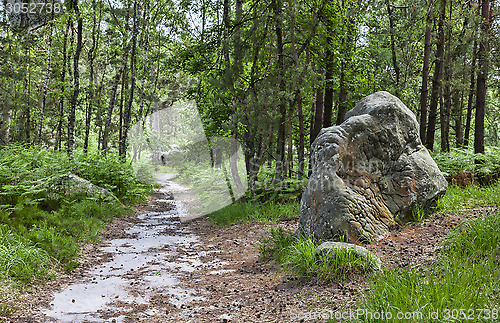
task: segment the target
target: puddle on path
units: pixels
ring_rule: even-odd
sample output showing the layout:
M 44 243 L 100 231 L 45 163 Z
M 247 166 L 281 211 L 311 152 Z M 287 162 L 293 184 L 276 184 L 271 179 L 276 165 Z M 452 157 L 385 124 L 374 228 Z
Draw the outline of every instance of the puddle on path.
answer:
M 169 303 L 178 308 L 189 302 L 204 299 L 205 291 L 181 288 L 179 277 L 206 266 L 219 267 L 223 264 L 215 260 L 204 263 L 199 260 L 200 255 L 188 251 L 198 243 L 198 237 L 189 230 L 181 226 L 181 220 L 188 216 L 182 198 L 189 197 L 189 191 L 181 186 L 170 181 L 174 174 L 158 174 L 158 182 L 162 185 L 160 197 L 151 206 L 158 206 L 158 211 L 142 214 L 138 216 L 141 221 L 128 228 L 125 233 L 132 237 L 109 240 L 101 252 L 113 255 L 110 261 L 90 270 L 86 275 L 82 282 L 72 284 L 56 294 L 50 308 L 44 312 L 46 316 L 60 322 L 121 322 L 127 317 L 127 313 L 142 305 L 144 309 L 140 315 L 156 315 L 153 306 L 148 306 L 152 295 L 160 295 L 167 299 Z M 170 206 L 170 210 L 163 210 L 165 205 Z M 172 190 L 176 200 L 171 200 Z M 174 258 L 173 262 L 168 260 Z

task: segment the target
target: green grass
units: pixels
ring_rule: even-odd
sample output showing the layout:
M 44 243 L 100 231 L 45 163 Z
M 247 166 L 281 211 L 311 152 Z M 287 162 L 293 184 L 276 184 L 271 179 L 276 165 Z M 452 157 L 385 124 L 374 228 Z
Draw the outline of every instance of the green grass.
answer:
M 300 205 L 297 203 L 279 204 L 270 202 L 266 203 L 245 203 L 237 202 L 212 213 L 208 215 L 211 222 L 220 226 L 230 225 L 239 222 L 247 222 L 251 221 L 269 223 L 275 223 L 283 219 L 294 218 L 299 216 Z
M 388 270 L 376 276 L 370 284 L 365 296 L 359 303 L 359 308 L 372 313 L 390 312 L 393 318 L 397 318 L 398 313 L 421 313 L 422 317 L 417 321 L 426 322 L 436 322 L 429 315 L 436 312 L 440 313 L 440 320 L 444 321 L 447 310 L 462 309 L 467 313 L 481 309 L 497 309 L 500 305 L 500 247 L 498 243 L 500 239 L 500 233 L 498 229 L 500 222 L 500 216 L 497 212 L 483 217 L 466 221 L 452 232 L 444 241 L 439 253 L 439 257 L 433 266 L 421 270 L 411 269 Z M 363 322 L 380 322 L 385 321 L 366 315 L 357 319 Z M 408 321 L 404 319 L 394 319 L 393 322 Z M 465 317 L 459 317 L 456 321 L 462 321 Z
M 479 206 L 500 206 L 500 180 L 495 183 L 487 186 L 469 186 L 462 188 L 450 185 L 446 193 L 441 200 L 438 201 L 438 210 L 445 213 L 456 212 L 464 208 Z
M 29 240 L 13 231 L 6 225 L 0 225 L 0 278 L 5 279 L 13 278 L 22 282 L 27 282 L 34 278 L 44 278 L 50 273 L 51 269 L 56 263 L 54 259 L 50 256 L 48 252 L 42 249 Z
M 362 259 L 353 252 L 345 249 L 332 251 L 328 253 L 318 254 L 315 252 L 318 245 L 313 239 L 309 237 L 297 236 L 281 228 L 272 228 L 269 236 L 260 239 L 259 247 L 261 259 L 265 261 L 275 261 L 282 264 L 284 272 L 290 275 L 308 279 L 315 278 L 327 281 L 338 280 L 345 280 L 358 273 L 369 272 L 373 270 L 372 264 L 365 259 Z
M 493 254 L 500 255 L 500 214 L 496 213 L 491 213 L 482 217 L 474 219 L 470 219 L 463 222 L 457 227 L 444 240 L 440 251 L 443 257 L 475 260 L 480 261 Z
M 0 303 L 0 316 L 7 317 L 14 313 L 16 310 L 7 304 L 4 304 Z M 0 322 L 2 322 L 4 321 L 0 319 Z

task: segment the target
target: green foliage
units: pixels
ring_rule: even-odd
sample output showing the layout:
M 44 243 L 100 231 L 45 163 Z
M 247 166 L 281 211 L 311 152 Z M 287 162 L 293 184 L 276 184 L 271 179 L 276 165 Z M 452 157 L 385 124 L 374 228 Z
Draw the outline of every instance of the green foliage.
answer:
M 421 209 L 414 209 L 411 211 L 411 215 L 410 218 L 412 222 L 416 222 L 419 223 L 423 221 L 425 217 L 425 211 Z
M 155 183 L 155 179 L 154 174 L 155 168 L 153 164 L 149 161 L 144 159 L 134 163 L 133 167 L 134 169 L 135 177 L 140 183 L 147 184 L 153 184 Z
M 90 181 L 92 183 L 108 190 L 114 194 L 121 200 L 136 203 L 149 194 L 151 189 L 151 183 L 141 184 L 135 177 L 134 170 L 131 165 L 120 160 L 119 156 L 110 154 L 104 155 L 96 153 L 82 154 L 75 155 L 76 165 L 75 174 Z M 151 176 L 146 173 L 142 173 L 141 176 Z
M 436 320 L 429 318 L 429 313 L 439 311 L 441 320 L 449 309 L 462 309 L 468 314 L 470 310 L 483 309 L 495 309 L 500 305 L 500 292 L 498 288 L 500 281 L 500 272 L 499 259 L 500 255 L 498 226 L 500 222 L 500 217 L 497 212 L 480 218 L 468 221 L 454 230 L 444 241 L 435 265 L 427 269 L 411 269 L 387 270 L 374 277 L 364 298 L 359 301 L 359 307 L 373 313 L 389 312 L 393 318 L 397 318 L 397 313 L 421 313 L 421 317 L 414 320 L 421 322 L 432 322 Z M 384 319 L 375 319 L 367 315 L 359 320 L 365 322 L 380 322 Z M 409 320 L 394 320 L 403 322 Z
M 78 255 L 80 243 L 97 240 L 101 227 L 115 217 L 129 214 L 131 208 L 123 206 L 121 202 L 109 197 L 97 189 L 82 188 L 78 190 L 68 185 L 69 174 L 76 174 L 89 181 L 113 192 L 121 199 L 130 203 L 144 198 L 150 191 L 151 185 L 141 184 L 135 179 L 132 166 L 123 163 L 116 157 L 77 154 L 75 161 L 71 162 L 65 154 L 35 147 L 13 145 L 0 150 L 0 224 L 11 229 L 2 233 L 11 240 L 5 240 L 0 269 L 0 277 L 12 277 L 25 282 L 46 272 L 47 268 L 60 266 L 69 271 L 75 268 L 78 264 L 75 260 Z M 7 257 L 9 252 L 19 257 Z M 17 239 L 18 243 L 9 242 Z
M 287 231 L 282 228 L 271 228 L 270 235 L 268 236 L 261 237 L 259 241 L 259 248 L 261 259 L 266 261 L 273 260 L 283 264 L 289 248 L 297 241 L 297 236 L 288 231 Z
M 491 213 L 481 217 L 467 220 L 463 222 L 450 234 L 444 240 L 440 253 L 449 258 L 454 258 L 476 260 L 481 260 L 491 255 L 500 255 L 500 229 L 500 215 L 497 213 Z
M 0 316 L 8 317 L 9 316 L 15 312 L 16 310 L 13 308 L 8 304 L 0 303 Z M 2 321 L 0 320 L 0 322 L 4 322 Z
M 270 165 L 272 166 L 264 165 L 260 168 L 258 176 L 259 180 L 255 182 L 255 192 L 254 197 L 247 193 L 247 198 L 254 201 L 263 202 L 272 201 L 282 203 L 287 203 L 300 201 L 301 196 L 307 184 L 308 178 L 304 177 L 300 180 L 294 177 L 290 178 L 286 177 L 283 181 L 277 182 L 274 181 L 275 169 L 275 162 Z M 298 168 L 293 170 L 298 171 Z
M 475 154 L 468 150 L 454 148 L 448 153 L 441 152 L 433 155 L 433 157 L 446 178 L 450 180 L 455 177 L 461 172 L 469 172 L 475 175 L 476 179 L 483 183 L 489 183 L 499 178 L 500 178 L 500 149 L 497 147 L 487 147 L 484 154 Z

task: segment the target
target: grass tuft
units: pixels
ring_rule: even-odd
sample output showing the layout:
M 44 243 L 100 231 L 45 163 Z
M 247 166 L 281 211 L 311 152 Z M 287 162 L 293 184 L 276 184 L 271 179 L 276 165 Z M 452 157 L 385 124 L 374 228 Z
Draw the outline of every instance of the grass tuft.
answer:
M 358 273 L 370 271 L 373 269 L 372 264 L 368 259 L 363 259 L 350 250 L 345 249 L 333 250 L 327 253 L 316 253 L 318 245 L 311 237 L 298 236 L 281 228 L 272 228 L 269 236 L 260 240 L 259 248 L 262 260 L 267 261 L 273 260 L 283 265 L 284 271 L 289 274 L 305 278 L 316 278 L 326 280 L 344 280 Z
M 46 278 L 55 262 L 50 256 L 49 253 L 35 245 L 29 240 L 14 232 L 6 225 L 0 225 L 0 277 L 5 279 L 10 278 L 14 278 L 25 283 L 29 282 L 33 277 L 40 278 Z
M 464 188 L 460 188 L 455 186 L 449 186 L 447 191 L 443 198 L 438 201 L 438 206 L 437 210 L 447 213 L 459 211 L 464 208 L 479 206 L 500 206 L 500 181 L 484 187 L 478 186 L 468 186 Z

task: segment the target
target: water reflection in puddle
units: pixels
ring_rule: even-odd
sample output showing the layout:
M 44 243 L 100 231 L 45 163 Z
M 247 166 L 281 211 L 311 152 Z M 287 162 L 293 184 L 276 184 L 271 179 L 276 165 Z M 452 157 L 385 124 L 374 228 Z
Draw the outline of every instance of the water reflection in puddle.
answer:
M 77 322 L 88 321 L 97 322 L 110 321 L 111 316 L 117 323 L 125 319 L 124 311 L 132 311 L 134 306 L 149 303 L 150 297 L 154 294 L 166 297 L 172 305 L 179 307 L 191 301 L 203 299 L 202 292 L 179 287 L 180 282 L 175 275 L 185 274 L 204 266 L 214 267 L 214 263 L 204 263 L 199 260 L 197 255 L 180 257 L 173 262 L 167 261 L 164 257 L 174 255 L 181 251 L 188 250 L 198 243 L 198 238 L 188 230 L 180 228 L 179 212 L 175 209 L 167 212 L 152 212 L 137 216 L 142 222 L 135 224 L 125 232 L 133 237 L 109 240 L 107 246 L 102 248 L 102 252 L 112 254 L 112 260 L 92 269 L 87 275 L 83 282 L 70 285 L 56 295 L 50 309 L 43 312 L 49 317 L 61 322 Z M 155 310 L 147 308 L 144 315 L 154 315 Z M 157 203 L 173 202 L 161 198 Z M 101 316 L 106 313 L 107 321 Z

